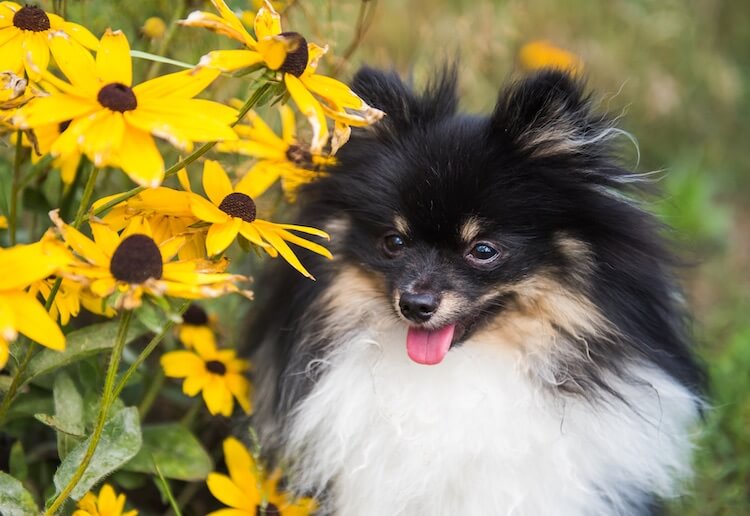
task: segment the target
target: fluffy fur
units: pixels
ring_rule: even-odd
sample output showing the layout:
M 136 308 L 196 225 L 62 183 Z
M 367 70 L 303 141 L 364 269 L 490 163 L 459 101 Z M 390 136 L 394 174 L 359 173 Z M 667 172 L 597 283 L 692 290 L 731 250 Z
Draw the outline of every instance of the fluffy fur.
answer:
M 256 372 L 256 423 L 268 457 L 288 465 L 290 487 L 320 497 L 323 515 L 647 514 L 657 498 L 676 495 L 690 468 L 691 429 L 700 412 L 703 376 L 690 351 L 684 309 L 671 269 L 675 264 L 662 239 L 662 226 L 631 198 L 640 181 L 619 165 L 613 140 L 620 132 L 605 115 L 595 113 L 581 83 L 561 72 L 545 71 L 515 82 L 501 92 L 494 112 L 488 118 L 456 114 L 455 73 L 445 72 L 419 96 L 394 75 L 364 68 L 353 80 L 353 89 L 389 116 L 374 127 L 355 131 L 331 174 L 302 192 L 300 221 L 330 231 L 335 258 L 331 263 L 304 255 L 318 281 L 311 283 L 288 269 L 275 268 L 259 289 L 265 308 L 250 331 Z M 410 360 L 406 351 L 407 328 L 436 329 L 455 324 L 452 346 L 440 364 L 425 367 Z M 440 303 L 426 321 L 413 321 L 402 307 L 405 294 L 427 293 Z M 404 245 L 393 250 L 388 241 L 395 233 Z

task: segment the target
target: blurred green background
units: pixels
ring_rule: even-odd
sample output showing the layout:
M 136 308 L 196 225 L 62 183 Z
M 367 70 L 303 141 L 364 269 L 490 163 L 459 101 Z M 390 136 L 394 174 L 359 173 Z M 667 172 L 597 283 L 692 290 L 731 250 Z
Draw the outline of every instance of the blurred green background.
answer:
M 586 77 L 606 110 L 621 117 L 621 126 L 637 138 L 640 149 L 639 171 L 664 171 L 658 182 L 664 193 L 663 200 L 652 205 L 674 228 L 684 256 L 695 265 L 682 271 L 694 317 L 694 329 L 699 351 L 710 371 L 712 408 L 708 411 L 696 455 L 696 475 L 687 496 L 670 504 L 672 514 L 709 515 L 750 513 L 750 348 L 750 142 L 750 3 L 746 0 L 540 0 L 512 1 L 442 0 L 298 1 L 273 3 L 285 11 L 285 30 L 301 31 L 311 41 L 330 44 L 331 52 L 321 70 L 347 80 L 361 63 L 395 69 L 421 85 L 442 62 L 458 57 L 463 109 L 482 113 L 492 109 L 500 85 L 519 71 L 517 54 L 522 44 L 543 38 L 578 55 L 584 62 Z M 149 42 L 139 29 L 149 15 L 171 20 L 176 12 L 207 7 L 207 2 L 132 0 L 125 2 L 87 1 L 67 2 L 68 18 L 85 24 L 98 34 L 107 26 L 126 30 L 135 49 L 159 51 L 160 41 Z M 191 62 L 210 49 L 232 46 L 228 40 L 197 29 L 177 28 L 167 51 L 170 56 Z M 252 9 L 252 0 L 229 1 L 235 9 Z M 636 166 L 636 149 L 626 146 L 628 160 Z M 358 16 L 367 30 L 357 38 Z M 228 80 L 223 85 L 227 96 L 235 86 Z

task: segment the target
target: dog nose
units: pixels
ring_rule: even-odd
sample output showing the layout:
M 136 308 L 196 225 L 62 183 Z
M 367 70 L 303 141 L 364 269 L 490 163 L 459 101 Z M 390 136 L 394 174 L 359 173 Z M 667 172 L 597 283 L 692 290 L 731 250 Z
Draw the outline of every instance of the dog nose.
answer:
M 412 321 L 420 323 L 427 322 L 437 309 L 439 305 L 439 299 L 437 295 L 426 293 L 405 293 L 401 295 L 399 302 L 399 308 L 404 317 Z

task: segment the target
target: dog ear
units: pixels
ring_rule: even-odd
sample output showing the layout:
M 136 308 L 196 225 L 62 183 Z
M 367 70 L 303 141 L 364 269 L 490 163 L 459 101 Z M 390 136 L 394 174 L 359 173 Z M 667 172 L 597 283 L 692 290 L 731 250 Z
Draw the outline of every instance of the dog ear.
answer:
M 603 144 L 617 131 L 606 117 L 592 114 L 591 99 L 586 93 L 583 81 L 564 71 L 548 69 L 536 73 L 512 84 L 501 92 L 491 120 L 492 131 L 497 136 L 510 141 L 515 149 L 532 157 L 543 157 L 563 154 L 598 153 L 603 150 L 598 146 L 596 151 L 590 146 Z
M 351 86 L 353 91 L 369 104 L 385 112 L 386 116 L 379 124 L 389 125 L 400 129 L 427 124 L 453 115 L 457 108 L 457 96 L 456 91 L 457 75 L 455 66 L 448 66 L 435 76 L 421 95 L 417 95 L 395 72 L 387 72 L 367 67 L 361 68 L 354 77 Z

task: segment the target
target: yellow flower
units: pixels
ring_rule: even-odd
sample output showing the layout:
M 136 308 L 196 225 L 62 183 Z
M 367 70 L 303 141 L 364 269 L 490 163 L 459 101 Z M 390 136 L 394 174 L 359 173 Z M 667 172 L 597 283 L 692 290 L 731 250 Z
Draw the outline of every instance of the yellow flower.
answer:
M 329 134 L 326 119 L 326 115 L 335 121 L 335 130 L 332 145 L 333 153 L 348 140 L 351 126 L 367 126 L 382 118 L 383 112 L 368 105 L 345 84 L 332 78 L 316 74 L 319 59 L 327 52 L 327 48 L 308 43 L 302 35 L 296 32 L 283 32 L 279 15 L 267 1 L 257 12 L 254 24 L 256 40 L 246 31 L 241 21 L 227 6 L 223 0 L 211 0 L 221 16 L 203 12 L 193 12 L 182 24 L 190 26 L 204 27 L 239 41 L 245 45 L 246 50 L 228 50 L 211 52 L 202 58 L 199 66 L 218 68 L 227 72 L 262 64 L 271 70 L 278 71 L 291 97 L 313 127 L 312 152 L 320 153 L 328 140 Z
M 5 216 L 1 216 L 0 214 L 0 229 L 6 229 L 8 226 L 7 218 Z
M 167 28 L 166 24 L 163 19 L 156 17 L 151 17 L 146 20 L 141 28 L 141 32 L 149 39 L 161 39 L 165 35 Z
M 70 120 L 62 122 L 39 126 L 31 130 L 27 130 L 23 136 L 23 145 L 33 149 L 31 156 L 32 163 L 38 162 L 42 157 L 50 152 L 53 144 L 70 125 Z M 72 184 L 75 179 L 82 155 L 81 150 L 77 147 L 73 146 L 62 150 L 52 161 L 52 166 L 60 170 L 62 182 L 66 185 Z M 28 132 L 33 133 L 33 138 L 29 138 Z
M 235 120 L 236 110 L 213 101 L 192 98 L 208 86 L 218 75 L 217 70 L 187 70 L 167 75 L 132 86 L 132 67 L 129 44 L 123 32 L 108 30 L 102 38 L 95 60 L 89 53 L 73 46 L 68 38 L 54 34 L 50 42 L 51 48 L 59 48 L 64 58 L 56 61 L 71 83 L 66 83 L 46 72 L 44 76 L 58 91 L 34 100 L 15 113 L 14 122 L 24 129 L 71 121 L 69 126 L 51 146 L 51 153 L 55 156 L 71 152 L 78 147 L 99 167 L 109 165 L 121 168 L 138 184 L 156 188 L 164 178 L 164 161 L 151 135 L 163 138 L 184 151 L 192 151 L 194 141 L 213 141 L 237 138 L 230 125 Z
M 136 516 L 139 512 L 135 510 L 124 512 L 126 498 L 124 494 L 117 495 L 113 488 L 108 484 L 104 484 L 100 490 L 98 497 L 89 491 L 77 504 L 78 509 L 74 512 L 72 516 Z
M 8 358 L 8 343 L 16 339 L 18 333 L 25 335 L 32 340 L 52 349 L 61 350 L 65 349 L 65 338 L 61 330 L 33 294 L 24 290 L 31 284 L 55 273 L 72 261 L 72 257 L 62 244 L 50 234 L 46 234 L 39 242 L 27 245 L 19 245 L 6 249 L 0 249 L 0 270 L 5 271 L 0 277 L 0 368 L 4 367 Z
M 573 53 L 558 47 L 547 41 L 538 40 L 524 44 L 519 52 L 519 62 L 522 69 L 527 72 L 545 68 L 554 68 L 569 71 L 575 74 L 581 74 L 583 71 L 583 63 L 581 59 Z
M 236 358 L 235 351 L 230 349 L 218 349 L 213 342 L 202 340 L 194 342 L 193 350 L 173 351 L 163 355 L 160 362 L 167 377 L 184 378 L 183 391 L 188 396 L 195 396 L 202 391 L 203 398 L 209 411 L 213 415 L 220 414 L 227 417 L 232 415 L 235 398 L 245 413 L 249 414 L 252 410 L 250 398 L 250 384 L 244 374 L 249 368 L 249 362 Z
M 61 49 L 50 46 L 51 35 L 59 35 L 69 40 L 71 44 L 83 50 L 83 46 L 95 50 L 98 45 L 97 39 L 83 26 L 69 22 L 58 16 L 31 5 L 22 6 L 14 2 L 0 2 L 0 70 L 7 70 L 22 76 L 24 68 L 31 79 L 37 80 L 48 67 L 50 50 L 57 62 L 66 57 L 58 51 Z
M 334 158 L 311 152 L 309 148 L 296 139 L 294 112 L 284 104 L 280 109 L 282 124 L 282 137 L 277 136 L 263 120 L 254 112 L 248 112 L 249 124 L 236 125 L 235 130 L 242 139 L 221 143 L 218 147 L 219 151 L 238 153 L 258 158 L 258 162 L 246 173 L 252 175 L 252 181 L 249 186 L 248 195 L 254 198 L 261 195 L 280 178 L 283 190 L 290 202 L 294 202 L 299 187 L 322 176 L 322 167 L 336 163 Z
M 218 265 L 199 260 L 171 261 L 184 243 L 184 238 L 175 237 L 162 242 L 155 241 L 150 225 L 143 217 L 134 217 L 120 235 L 101 221 L 91 221 L 92 240 L 62 221 L 55 210 L 51 216 L 64 240 L 83 261 L 65 267 L 66 274 L 85 283 L 89 291 L 99 299 L 118 294 L 112 301 L 115 308 L 131 309 L 140 306 L 144 294 L 160 297 L 167 296 L 189 299 L 216 297 L 232 292 L 249 293 L 240 291 L 234 282 L 247 280 L 242 276 L 217 272 Z
M 197 218 L 210 224 L 206 238 L 206 249 L 209 256 L 220 254 L 232 243 L 239 233 L 253 244 L 261 247 L 272 256 L 279 254 L 296 269 L 307 277 L 313 278 L 304 267 L 286 242 L 292 243 L 328 258 L 332 258 L 330 252 L 322 246 L 295 235 L 290 230 L 309 234 L 328 239 L 327 233 L 317 229 L 309 227 L 275 223 L 256 218 L 257 210 L 254 200 L 248 193 L 251 189 L 253 176 L 247 175 L 233 188 L 227 175 L 218 162 L 207 160 L 204 165 L 203 176 L 203 188 L 211 202 L 194 193 L 189 194 L 192 212 Z
M 186 192 L 164 187 L 160 187 L 152 189 L 145 190 L 112 208 L 102 219 L 109 226 L 116 231 L 124 229 L 133 217 L 143 217 L 148 221 L 153 233 L 155 241 L 160 242 L 176 236 L 185 236 L 186 240 L 185 245 L 177 252 L 180 259 L 196 259 L 205 257 L 205 231 L 189 228 L 199 220 L 192 214 L 189 197 Z M 94 210 L 120 195 L 116 194 L 96 201 L 93 205 Z
M 182 317 L 182 322 L 177 328 L 178 338 L 186 348 L 190 349 L 195 347 L 197 343 L 206 343 L 215 347 L 216 345 L 216 339 L 213 328 L 216 324 L 216 318 L 208 315 L 204 309 L 196 303 L 192 303 L 185 312 Z
M 311 498 L 294 499 L 288 494 L 277 489 L 281 474 L 278 469 L 268 478 L 263 478 L 262 472 L 245 446 L 234 437 L 228 437 L 222 445 L 229 476 L 213 472 L 207 477 L 207 485 L 214 497 L 231 508 L 212 512 L 207 516 L 253 516 L 265 513 L 270 515 L 293 516 L 308 516 L 317 509 L 317 502 Z

